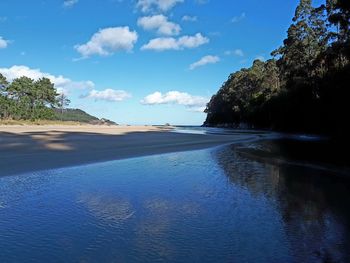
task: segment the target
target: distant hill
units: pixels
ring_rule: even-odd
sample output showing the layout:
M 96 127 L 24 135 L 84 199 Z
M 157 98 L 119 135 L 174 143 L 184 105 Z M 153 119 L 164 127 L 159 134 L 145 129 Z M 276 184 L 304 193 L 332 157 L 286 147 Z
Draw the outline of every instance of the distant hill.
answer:
M 55 119 L 57 120 L 68 121 L 72 121 L 86 123 L 98 125 L 118 125 L 114 122 L 103 118 L 101 119 L 100 119 L 85 112 L 85 111 L 78 109 L 65 109 L 62 114 L 60 109 L 55 109 Z

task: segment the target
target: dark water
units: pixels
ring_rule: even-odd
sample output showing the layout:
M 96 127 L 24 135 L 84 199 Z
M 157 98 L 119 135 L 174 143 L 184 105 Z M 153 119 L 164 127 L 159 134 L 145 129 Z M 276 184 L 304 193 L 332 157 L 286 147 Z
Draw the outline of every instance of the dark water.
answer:
M 300 161 L 290 162 L 276 158 L 273 154 L 282 155 L 281 144 L 274 142 L 265 142 L 236 147 L 231 146 L 199 151 L 169 154 L 111 162 L 79 167 L 0 178 L 0 262 L 269 262 L 350 262 L 350 177 L 328 169 L 316 169 L 311 166 L 300 165 Z

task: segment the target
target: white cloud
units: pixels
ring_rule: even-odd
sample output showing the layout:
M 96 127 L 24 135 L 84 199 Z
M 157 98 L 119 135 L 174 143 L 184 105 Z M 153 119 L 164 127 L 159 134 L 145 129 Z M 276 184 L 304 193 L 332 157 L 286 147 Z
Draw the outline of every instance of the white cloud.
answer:
M 235 51 L 234 49 L 234 54 L 237 56 L 243 57 L 244 56 L 244 52 L 240 49 L 236 49 Z
M 190 65 L 190 70 L 193 70 L 197 68 L 198 67 L 204 66 L 208 64 L 214 64 L 219 62 L 220 60 L 221 59 L 217 56 L 208 55 L 203 57 L 198 61 Z
M 68 89 L 64 88 L 57 88 L 57 93 L 61 95 L 62 94 L 66 96 L 69 95 L 70 91 Z
M 78 3 L 79 0 L 65 0 L 63 4 L 64 7 L 71 7 Z
M 266 60 L 264 56 L 262 55 L 260 55 L 258 56 L 254 59 L 259 60 L 264 62 Z
M 195 16 L 192 16 L 186 15 L 182 17 L 182 21 L 187 22 L 195 22 L 199 19 Z
M 15 65 L 9 68 L 0 68 L 0 73 L 4 75 L 8 80 L 8 81 L 12 81 L 17 78 L 24 76 L 28 77 L 32 79 L 37 80 L 44 77 L 50 79 L 51 82 L 54 83 L 56 88 L 61 91 L 65 90 L 67 91 L 71 89 L 79 89 L 92 88 L 96 85 L 91 81 L 72 81 L 71 79 L 63 77 L 62 75 L 57 76 L 51 75 L 53 74 L 43 72 L 39 69 L 32 69 L 26 66 L 20 65 L 21 66 Z
M 170 91 L 164 94 L 161 94 L 163 93 L 157 91 L 147 96 L 142 100 L 141 99 L 141 104 L 146 105 L 174 104 L 181 105 L 188 107 L 190 110 L 194 111 L 198 111 L 199 108 L 201 108 L 205 107 L 209 100 L 209 99 L 199 96 L 194 96 L 184 92 L 174 91 Z
M 0 49 L 2 49 L 7 48 L 7 47 L 9 43 L 9 41 L 4 39 L 2 39 L 4 38 L 0 36 Z
M 242 49 L 236 49 L 232 51 L 230 50 L 225 52 L 225 55 L 234 55 L 240 57 L 244 57 L 244 53 Z
M 181 50 L 187 48 L 195 48 L 199 46 L 203 45 L 209 42 L 209 39 L 198 32 L 196 35 L 192 36 L 184 36 L 177 39 L 171 37 L 165 38 L 157 38 L 150 40 L 147 44 L 142 46 L 140 50 L 153 50 L 157 51 L 172 50 Z
M 246 13 L 244 12 L 242 13 L 238 16 L 233 17 L 231 20 L 232 23 L 236 23 L 241 21 L 245 19 L 246 17 Z
M 106 89 L 102 91 L 100 91 L 93 89 L 95 90 L 91 90 L 88 95 L 84 96 L 86 98 L 91 98 L 96 100 L 100 100 L 114 102 L 119 102 L 131 97 L 131 95 L 125 91 L 123 90 Z
M 189 111 L 194 112 L 196 112 L 203 113 L 206 108 L 206 106 L 201 106 L 203 107 L 197 107 L 189 108 Z
M 142 27 L 145 30 L 157 30 L 158 35 L 159 34 L 166 35 L 177 35 L 181 32 L 181 27 L 179 25 L 172 22 L 169 22 L 167 17 L 163 15 L 156 15 L 152 16 L 148 16 L 144 17 L 138 19 L 138 25 Z
M 75 46 L 75 49 L 81 54 L 84 59 L 93 55 L 98 55 L 105 56 L 110 55 L 120 50 L 131 51 L 138 39 L 138 35 L 136 31 L 130 31 L 129 27 L 113 27 L 109 28 L 101 29 L 96 33 L 95 33 L 89 41 L 85 44 Z
M 136 7 L 140 9 L 141 9 L 142 12 L 153 12 L 158 11 L 164 12 L 168 11 L 173 8 L 176 4 L 184 2 L 184 0 L 138 0 Z

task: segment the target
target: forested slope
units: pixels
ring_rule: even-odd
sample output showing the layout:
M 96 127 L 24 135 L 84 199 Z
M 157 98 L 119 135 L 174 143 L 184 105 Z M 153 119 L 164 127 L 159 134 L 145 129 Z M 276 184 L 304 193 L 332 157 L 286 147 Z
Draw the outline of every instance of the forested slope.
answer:
M 69 121 L 93 124 L 102 125 L 115 125 L 116 123 L 106 119 L 100 119 L 89 114 L 79 109 L 66 109 L 70 102 L 64 93 L 59 94 L 53 83 L 47 78 L 43 78 L 36 80 L 23 76 L 15 79 L 10 82 L 0 73 L 0 120 L 30 121 L 47 120 Z
M 231 74 L 228 79 L 219 90 L 211 99 L 206 108 L 207 118 L 204 125 L 209 126 L 231 126 L 238 127 L 243 125 L 253 128 L 265 128 L 288 131 L 321 133 L 342 136 L 349 134 L 348 125 L 350 110 L 349 104 L 350 74 L 350 0 L 327 0 L 322 6 L 312 7 L 312 0 L 301 0 L 282 46 L 272 52 L 273 59 L 264 62 L 256 60 L 251 67 Z

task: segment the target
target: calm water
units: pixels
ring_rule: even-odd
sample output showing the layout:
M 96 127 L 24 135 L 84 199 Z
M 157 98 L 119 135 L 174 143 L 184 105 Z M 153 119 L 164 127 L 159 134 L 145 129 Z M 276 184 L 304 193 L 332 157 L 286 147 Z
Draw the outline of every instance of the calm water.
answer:
M 286 162 L 260 153 L 279 148 L 278 143 L 252 143 L 243 147 L 228 146 L 199 151 L 169 154 L 104 163 L 86 166 L 0 178 L 0 262 L 269 262 L 350 262 L 350 181 L 348 176 L 341 176 L 332 171 L 315 169 L 310 166 L 302 166 L 295 162 Z
M 247 134 L 262 134 L 266 133 L 272 134 L 272 132 L 259 130 L 250 130 L 227 128 L 206 127 L 198 126 L 175 126 L 173 132 L 180 133 L 201 134 L 214 134 L 229 135 L 240 134 L 238 135 Z

